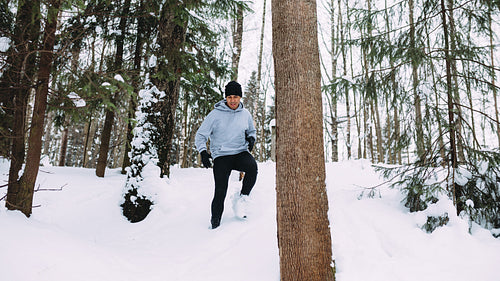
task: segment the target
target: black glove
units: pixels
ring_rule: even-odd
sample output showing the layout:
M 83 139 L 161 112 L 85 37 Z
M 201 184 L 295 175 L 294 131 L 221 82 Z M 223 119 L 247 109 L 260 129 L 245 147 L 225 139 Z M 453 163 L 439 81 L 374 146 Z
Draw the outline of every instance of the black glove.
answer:
M 208 154 L 206 150 L 204 150 L 199 154 L 201 154 L 202 162 L 202 163 L 205 168 L 209 168 L 213 166 L 212 165 L 209 159 L 211 158 L 211 155 Z
M 251 136 L 247 137 L 246 136 L 246 141 L 248 141 L 248 150 L 251 152 L 253 149 L 255 142 L 255 138 Z

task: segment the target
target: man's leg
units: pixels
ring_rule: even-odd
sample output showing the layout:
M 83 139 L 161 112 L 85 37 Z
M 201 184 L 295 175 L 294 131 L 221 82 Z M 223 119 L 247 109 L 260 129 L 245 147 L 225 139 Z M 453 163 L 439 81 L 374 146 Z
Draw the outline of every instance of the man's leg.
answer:
M 235 170 L 246 172 L 243 180 L 241 194 L 244 195 L 249 195 L 256 181 L 258 171 L 256 162 L 254 158 L 250 153 L 246 152 L 241 152 L 243 153 L 238 154 L 235 160 Z
M 211 206 L 212 216 L 212 220 L 220 220 L 224 209 L 224 202 L 227 192 L 228 186 L 228 182 L 231 171 L 230 162 L 230 157 L 226 156 L 220 156 L 222 157 L 217 157 L 214 161 L 213 171 L 215 184 L 215 190 L 214 195 Z

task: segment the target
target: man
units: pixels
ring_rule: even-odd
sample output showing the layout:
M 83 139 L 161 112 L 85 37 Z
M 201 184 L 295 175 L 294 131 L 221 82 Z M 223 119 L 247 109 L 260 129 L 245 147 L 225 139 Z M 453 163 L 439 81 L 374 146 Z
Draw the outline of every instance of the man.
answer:
M 257 173 L 257 164 L 251 153 L 255 142 L 256 132 L 251 115 L 240 101 L 242 97 L 242 92 L 241 85 L 235 81 L 231 81 L 225 87 L 225 99 L 217 103 L 214 109 L 207 116 L 196 133 L 195 142 L 198 151 L 200 152 L 203 166 L 207 168 L 212 166 L 209 158 L 213 158 L 213 172 L 215 184 L 215 191 L 211 206 L 211 223 L 212 229 L 217 228 L 220 224 L 221 219 L 224 207 L 224 201 L 227 193 L 229 177 L 233 169 L 245 173 L 240 194 L 235 198 L 234 207 L 236 215 L 242 218 L 246 218 L 246 204 L 248 204 L 248 197 L 256 181 Z M 210 148 L 211 156 L 207 151 L 207 141 L 210 140 Z

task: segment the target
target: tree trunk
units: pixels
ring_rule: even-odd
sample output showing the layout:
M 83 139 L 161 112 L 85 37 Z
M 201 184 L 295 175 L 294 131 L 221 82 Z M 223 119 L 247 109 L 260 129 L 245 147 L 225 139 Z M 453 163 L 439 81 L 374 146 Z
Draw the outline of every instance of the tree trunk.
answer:
M 394 59 L 390 57 L 389 62 L 391 70 L 390 77 L 391 84 L 390 89 L 386 95 L 387 121 L 387 145 L 386 149 L 388 150 L 389 164 L 393 164 L 400 163 L 401 155 L 401 149 L 398 148 L 399 136 L 398 104 L 398 96 L 397 91 L 398 85 L 396 81 L 396 76 L 395 72 Z M 390 19 L 388 12 L 388 5 L 387 0 L 385 0 L 385 11 L 386 31 L 387 41 L 391 43 L 390 30 L 391 30 Z M 393 112 L 393 116 L 391 116 L 390 110 L 392 106 Z M 399 163 L 398 160 L 398 155 L 399 157 Z
M 489 29 L 490 49 L 491 71 L 491 82 L 492 86 L 491 87 L 493 95 L 494 103 L 495 119 L 496 123 L 495 125 L 496 129 L 496 133 L 498 141 L 498 146 L 500 146 L 500 123 L 499 110 L 497 96 L 496 79 L 494 58 L 494 49 L 495 47 L 493 43 L 493 39 L 494 33 L 492 25 L 492 14 L 491 16 L 492 10 L 491 12 L 492 9 L 490 5 L 489 7 L 488 20 Z
M 259 154 L 259 160 L 264 162 L 265 146 L 265 136 L 264 132 L 266 116 L 266 92 L 261 90 L 262 84 L 261 86 L 262 74 L 262 61 L 264 41 L 265 30 L 266 14 L 266 8 L 267 0 L 263 0 L 263 7 L 262 20 L 260 40 L 258 60 L 257 79 L 257 94 L 263 92 L 264 95 L 263 100 L 263 106 L 259 110 L 261 114 L 261 118 L 260 122 L 254 119 L 261 124 L 260 128 L 259 141 L 260 145 Z
M 473 137 L 468 136 L 467 138 L 472 140 L 472 147 L 475 149 L 480 149 L 480 144 L 477 138 L 476 129 L 474 103 L 473 91 L 472 90 L 473 87 L 471 79 L 467 76 L 464 77 L 466 88 L 466 92 L 469 103 L 470 117 L 471 118 L 470 123 L 470 135 Z M 468 41 L 472 42 L 472 24 L 469 19 L 467 37 Z M 462 66 L 467 68 L 467 73 L 472 73 L 471 65 L 469 61 L 464 61 Z
M 99 151 L 99 156 L 97 161 L 96 172 L 96 176 L 100 177 L 104 177 L 106 167 L 108 163 L 108 157 L 110 144 L 111 134 L 113 124 L 115 115 L 113 109 L 107 109 L 105 113 L 105 119 L 103 128 L 101 134 L 101 141 Z
M 46 120 L 44 130 L 44 135 L 43 140 L 44 140 L 42 152 L 42 155 L 49 155 L 50 153 L 50 147 L 52 131 L 52 125 L 54 118 L 54 112 L 49 112 L 46 117 Z
M 55 35 L 57 27 L 57 19 L 61 0 L 54 0 L 49 2 L 50 6 L 48 7 L 43 44 L 40 60 L 40 65 L 38 73 L 38 80 L 30 132 L 28 143 L 28 147 L 25 170 L 19 181 L 19 192 L 16 197 L 17 201 L 7 201 L 9 208 L 19 210 L 29 217 L 32 212 L 32 204 L 35 184 L 39 168 L 42 144 L 43 128 L 47 103 L 47 98 L 49 90 L 49 79 L 51 71 L 53 59 L 53 52 L 55 41 Z
M 10 162 L 8 186 L 6 205 L 8 209 L 19 209 L 11 204 L 17 205 L 22 200 L 20 197 L 19 174 L 25 159 L 25 148 L 26 118 L 29 95 L 35 84 L 36 62 L 36 52 L 37 44 L 40 33 L 40 1 L 33 1 L 29 2 L 19 1 L 18 13 L 16 17 L 16 22 L 13 39 L 16 48 L 12 47 L 11 53 L 8 59 L 11 63 L 8 67 L 7 71 L 1 76 L 0 95 L 4 104 L 7 114 L 12 116 L 12 119 L 7 118 L 1 122 L 6 122 L 5 126 L 10 127 L 11 131 L 10 139 L 6 138 L 10 144 Z
M 64 166 L 66 162 L 67 147 L 68 143 L 69 126 L 69 122 L 70 118 L 68 114 L 66 114 L 64 122 L 62 126 L 63 130 L 61 138 L 61 145 L 60 149 L 58 166 Z
M 456 114 L 455 131 L 456 129 L 456 143 L 457 161 L 461 162 L 461 163 L 465 162 L 465 157 L 463 139 L 464 139 L 462 131 L 463 130 L 462 121 L 462 111 L 461 106 L 460 95 L 458 85 L 458 71 L 455 57 L 457 47 L 455 38 L 456 36 L 456 29 L 454 19 L 454 4 L 453 0 L 447 0 L 448 4 L 447 12 L 449 16 L 449 47 L 451 51 L 450 53 L 451 73 L 453 81 L 452 87 L 453 91 L 454 102 L 457 106 L 456 105 L 454 109 Z
M 337 101 L 338 101 L 337 97 L 337 93 L 333 92 L 331 94 L 331 128 L 332 134 L 332 162 L 338 162 L 339 158 L 338 153 L 338 126 Z M 337 55 L 337 48 L 335 44 L 338 40 L 335 36 L 334 6 L 334 0 L 331 0 L 330 6 L 331 8 L 331 49 L 332 73 L 332 80 L 336 78 L 337 74 L 336 73 L 337 63 L 336 59 Z
M 92 155 L 92 145 L 94 141 L 97 129 L 98 124 L 97 120 L 93 122 L 92 118 L 93 114 L 91 112 L 86 123 L 85 127 L 85 131 L 83 157 L 83 167 L 87 168 L 91 168 L 91 165 L 89 165 L 90 161 L 90 159 L 95 159 L 91 157 Z
M 114 108 L 108 107 L 106 110 L 104 126 L 102 131 L 101 138 L 101 142 L 99 152 L 99 157 L 97 162 L 96 171 L 96 175 L 99 177 L 104 177 L 107 164 L 110 144 L 111 133 L 114 122 L 115 115 Z M 127 18 L 130 8 L 130 0 L 125 0 L 119 25 L 120 33 L 116 40 L 116 50 L 114 68 L 118 73 L 122 72 L 123 57 L 124 49 L 124 43 L 127 26 Z M 118 93 L 114 93 L 111 99 L 111 103 L 115 104 L 115 98 Z
M 448 27 L 446 19 L 446 7 L 443 0 L 441 0 L 441 13 L 443 25 L 444 37 L 445 44 L 444 48 L 446 67 L 446 82 L 448 113 L 449 138 L 450 146 L 450 155 L 449 164 L 451 161 L 451 179 L 447 181 L 452 185 L 448 188 L 452 194 L 453 201 L 457 209 L 457 216 L 461 210 L 457 207 L 458 201 L 458 197 L 460 193 L 459 186 L 455 184 L 455 171 L 458 166 L 457 161 L 456 134 L 454 110 L 454 100 L 452 86 L 451 57 L 449 53 L 449 38 Z
M 276 107 L 277 134 L 276 173 L 278 240 L 280 259 L 280 280 L 306 280 L 310 281 L 321 280 L 334 280 L 334 271 L 332 263 L 331 237 L 328 216 L 328 202 L 325 183 L 325 161 L 323 149 L 323 142 L 321 82 L 317 29 L 316 1 L 296 1 L 272 0 L 273 51 L 275 70 Z
M 155 124 L 159 131 L 158 139 L 156 145 L 158 150 L 159 166 L 161 171 L 160 176 L 170 176 L 171 151 L 175 127 L 175 113 L 178 103 L 180 88 L 180 77 L 182 72 L 181 65 L 181 58 L 187 27 L 187 19 L 184 18 L 185 9 L 184 4 L 180 1 L 174 1 L 174 3 L 166 2 L 162 8 L 158 30 L 158 42 L 160 47 L 157 52 L 157 56 L 160 61 L 155 71 L 163 77 L 152 79 L 153 83 L 161 91 L 165 91 L 165 98 L 157 103 L 157 111 L 161 113 Z
M 412 66 L 412 87 L 414 99 L 415 119 L 416 138 L 417 156 L 420 161 L 424 161 L 425 156 L 424 135 L 422 123 L 421 100 L 418 90 L 419 79 L 418 74 L 418 64 L 416 61 L 415 54 L 416 48 L 415 31 L 414 18 L 413 14 L 414 10 L 414 0 L 409 0 L 409 11 L 410 33 L 410 45 L 412 56 L 411 64 Z
M 189 127 L 188 122 L 188 102 L 187 97 L 190 93 L 184 91 L 183 95 L 184 97 L 183 99 L 184 101 L 182 113 L 183 113 L 182 136 L 181 135 L 182 140 L 181 161 L 181 168 L 187 168 L 189 167 L 187 162 L 188 162 L 188 145 L 190 137 L 189 138 L 188 127 Z M 193 120 L 189 120 L 189 123 L 192 124 L 191 121 Z
M 134 93 L 139 93 L 139 84 L 141 68 L 142 54 L 143 47 L 144 43 L 145 23 L 146 19 L 143 17 L 139 17 L 138 19 L 136 41 L 134 53 L 134 70 L 131 76 L 132 84 Z M 132 95 L 129 100 L 128 119 L 127 126 L 125 150 L 124 155 L 124 159 L 122 165 L 122 169 L 121 173 L 126 175 L 126 167 L 130 166 L 130 161 L 129 152 L 131 152 L 131 144 L 133 137 L 133 120 L 135 117 L 135 113 L 137 105 L 137 99 L 136 95 Z M 144 2 L 145 1 L 141 0 L 139 6 L 139 10 L 144 10 Z
M 442 159 L 446 159 L 445 151 L 443 125 L 443 121 L 441 117 L 441 114 L 439 110 L 439 95 L 437 87 L 438 84 L 436 78 L 434 62 L 431 60 L 429 61 L 433 87 L 435 103 L 434 108 L 434 113 L 436 117 L 436 122 L 438 129 L 438 138 L 439 152 Z M 429 31 L 426 26 L 427 44 L 428 51 L 431 51 L 431 45 Z M 443 160 L 442 164 L 443 168 L 446 164 Z
M 241 6 L 237 5 L 234 17 L 233 27 L 232 34 L 233 42 L 232 65 L 233 74 L 232 75 L 232 80 L 236 81 L 238 78 L 238 70 L 242 47 L 243 22 L 243 10 Z
M 338 0 L 338 18 L 339 22 L 340 40 L 340 45 L 343 63 L 343 76 L 346 77 L 347 75 L 347 58 L 345 42 L 345 28 L 343 22 L 341 6 L 341 0 Z M 346 133 L 346 141 L 347 155 L 347 159 L 351 159 L 352 155 L 351 148 L 351 125 L 350 108 L 350 104 L 349 89 L 347 85 L 344 87 L 345 99 L 347 124 Z M 333 6 L 333 0 L 332 2 L 332 8 Z
M 383 139 L 381 125 L 379 110 L 378 103 L 378 98 L 375 97 L 375 100 L 371 102 L 375 124 L 375 130 L 377 141 L 376 139 L 377 150 L 377 154 L 378 158 L 377 159 L 379 163 L 383 163 L 384 161 L 384 156 L 385 154 L 383 146 Z

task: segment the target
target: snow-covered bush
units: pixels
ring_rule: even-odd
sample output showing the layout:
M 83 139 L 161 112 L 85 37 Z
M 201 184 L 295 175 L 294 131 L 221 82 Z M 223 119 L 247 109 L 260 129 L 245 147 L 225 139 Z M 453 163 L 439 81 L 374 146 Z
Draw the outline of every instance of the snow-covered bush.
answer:
M 500 154 L 495 152 L 481 154 L 482 159 L 476 159 L 466 166 L 460 169 L 460 177 L 457 178 L 456 182 L 461 188 L 461 193 L 458 198 L 460 210 L 473 221 L 488 229 L 500 229 Z
M 469 219 L 470 223 L 474 222 L 485 228 L 490 230 L 496 238 L 500 225 L 500 153 L 491 151 L 475 151 L 472 157 L 465 163 L 454 169 L 448 166 L 436 164 L 432 165 L 423 165 L 419 163 L 394 167 L 376 167 L 382 171 L 385 177 L 390 178 L 392 186 L 400 189 L 405 196 L 403 203 L 412 212 L 424 211 L 431 204 L 436 203 L 443 195 L 453 200 L 457 212 L 461 217 Z M 436 227 L 446 224 L 449 220 L 447 214 L 429 216 L 427 222 L 422 228 L 431 233 Z

